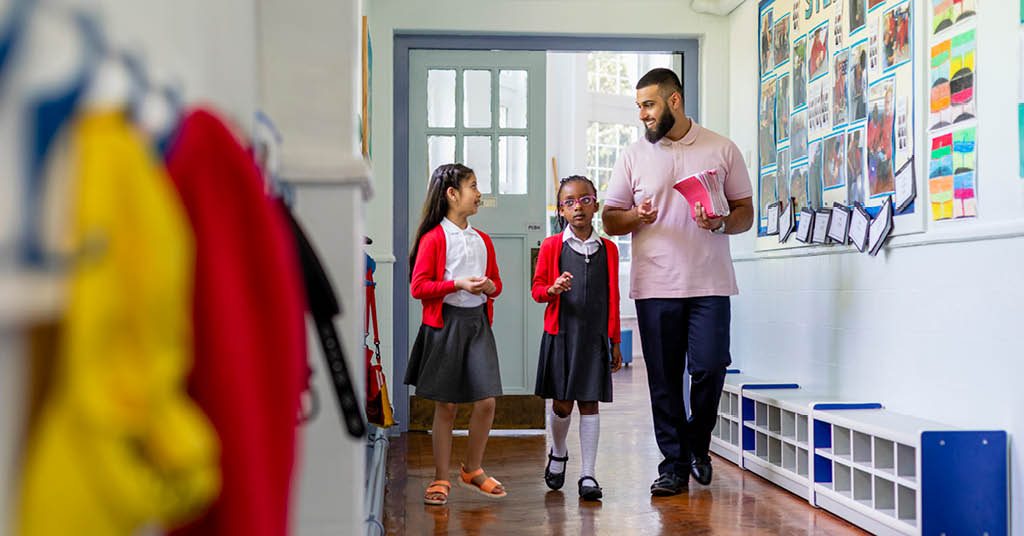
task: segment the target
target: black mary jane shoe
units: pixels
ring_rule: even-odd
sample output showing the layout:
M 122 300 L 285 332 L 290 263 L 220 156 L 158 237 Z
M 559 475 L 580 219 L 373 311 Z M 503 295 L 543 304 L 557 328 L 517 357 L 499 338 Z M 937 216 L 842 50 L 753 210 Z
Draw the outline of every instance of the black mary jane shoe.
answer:
M 584 500 L 591 501 L 595 501 L 601 499 L 603 495 L 602 489 L 594 477 L 590 476 L 582 476 L 578 482 L 578 489 L 580 497 Z M 585 481 L 593 482 L 594 486 L 587 485 L 583 485 Z
M 548 460 L 545 470 L 544 478 L 547 485 L 551 490 L 560 490 L 564 484 L 565 476 L 565 471 L 566 465 L 563 466 L 563 471 L 560 473 L 553 473 L 551 470 L 551 462 L 561 462 L 564 464 L 569 460 L 568 455 L 561 457 L 555 457 L 551 451 L 549 451 Z

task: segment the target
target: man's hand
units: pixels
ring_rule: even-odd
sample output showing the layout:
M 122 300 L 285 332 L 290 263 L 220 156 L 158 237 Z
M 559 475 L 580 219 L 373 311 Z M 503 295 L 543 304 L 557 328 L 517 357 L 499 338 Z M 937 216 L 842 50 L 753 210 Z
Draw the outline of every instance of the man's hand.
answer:
M 616 372 L 622 368 L 622 364 L 623 358 L 621 352 L 619 343 L 612 343 L 612 351 L 611 349 L 612 357 L 611 371 L 612 373 Z
M 573 277 L 572 274 L 567 271 L 564 272 L 557 278 L 555 282 L 547 291 L 549 295 L 556 296 L 571 289 L 571 281 Z
M 637 208 L 637 214 L 641 223 L 644 224 L 652 224 L 657 220 L 658 214 L 658 209 L 653 206 L 653 202 L 651 198 L 648 198 L 641 203 Z
M 713 231 L 726 224 L 725 219 L 721 217 L 717 218 L 710 218 L 702 205 L 698 202 L 695 207 L 696 211 L 696 222 L 698 226 L 709 231 Z

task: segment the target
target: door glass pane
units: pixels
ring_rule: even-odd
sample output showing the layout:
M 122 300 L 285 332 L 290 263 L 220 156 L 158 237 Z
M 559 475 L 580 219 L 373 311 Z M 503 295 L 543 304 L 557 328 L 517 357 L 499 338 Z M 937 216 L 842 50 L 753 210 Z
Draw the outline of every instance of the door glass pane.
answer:
M 428 70 L 427 78 L 428 120 L 428 127 L 455 128 L 455 104 L 456 70 L 435 70 Z
M 503 71 L 499 75 L 501 112 L 499 127 L 504 128 L 527 128 L 527 71 L 520 70 L 510 71 Z
M 527 136 L 501 136 L 499 140 L 499 194 L 527 194 L 527 167 L 528 163 L 527 146 Z
M 477 178 L 477 184 L 479 191 L 483 194 L 488 194 L 492 193 L 491 184 L 491 157 L 492 153 L 491 148 L 491 137 L 487 136 L 466 136 L 464 139 L 464 158 L 465 164 L 473 170 Z
M 427 180 L 429 185 L 430 177 L 435 169 L 442 164 L 449 164 L 455 162 L 455 136 L 428 136 L 428 165 Z
M 463 72 L 464 84 L 464 94 L 463 98 L 464 124 L 466 128 L 491 128 L 491 72 L 484 70 L 467 70 Z

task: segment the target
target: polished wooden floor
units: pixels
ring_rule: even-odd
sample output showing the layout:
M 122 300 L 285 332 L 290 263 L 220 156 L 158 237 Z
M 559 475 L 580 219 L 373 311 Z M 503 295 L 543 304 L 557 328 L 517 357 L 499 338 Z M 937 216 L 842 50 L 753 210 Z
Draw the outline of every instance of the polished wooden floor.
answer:
M 469 535 L 482 534 L 545 535 L 605 535 L 622 536 L 645 535 L 837 535 L 866 533 L 747 471 L 717 457 L 713 459 L 714 481 L 707 488 L 691 480 L 689 493 L 658 499 L 649 494 L 649 485 L 657 476 L 657 463 L 662 459 L 654 440 L 644 364 L 641 360 L 613 375 L 615 402 L 601 406 L 602 428 L 596 475 L 604 490 L 603 502 L 580 502 L 575 481 L 579 477 L 578 415 L 575 411 L 569 438 L 570 458 L 565 488 L 557 492 L 549 491 L 542 479 L 549 439 L 544 435 L 490 438 L 483 467 L 506 486 L 509 495 L 499 503 L 454 486 L 447 506 L 427 506 L 422 503 L 423 492 L 434 474 L 429 433 L 404 434 L 392 441 L 388 465 L 389 481 L 385 497 L 385 526 L 389 535 Z M 466 436 L 454 438 L 452 483 L 458 478 L 458 462 L 465 456 Z

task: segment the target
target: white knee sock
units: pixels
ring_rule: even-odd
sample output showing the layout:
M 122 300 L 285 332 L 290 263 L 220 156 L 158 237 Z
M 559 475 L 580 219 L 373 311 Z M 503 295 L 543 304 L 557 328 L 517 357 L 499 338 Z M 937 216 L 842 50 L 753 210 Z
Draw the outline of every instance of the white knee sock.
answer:
M 580 420 L 580 427 L 581 461 L 582 463 L 581 476 L 596 476 L 595 472 L 596 458 L 600 432 L 600 417 L 598 413 L 593 415 L 581 415 Z
M 565 457 L 567 454 L 567 448 L 566 441 L 571 422 L 571 414 L 563 418 L 552 412 L 551 417 L 552 455 L 556 457 Z M 565 462 L 551 461 L 551 471 L 556 474 L 564 472 Z

